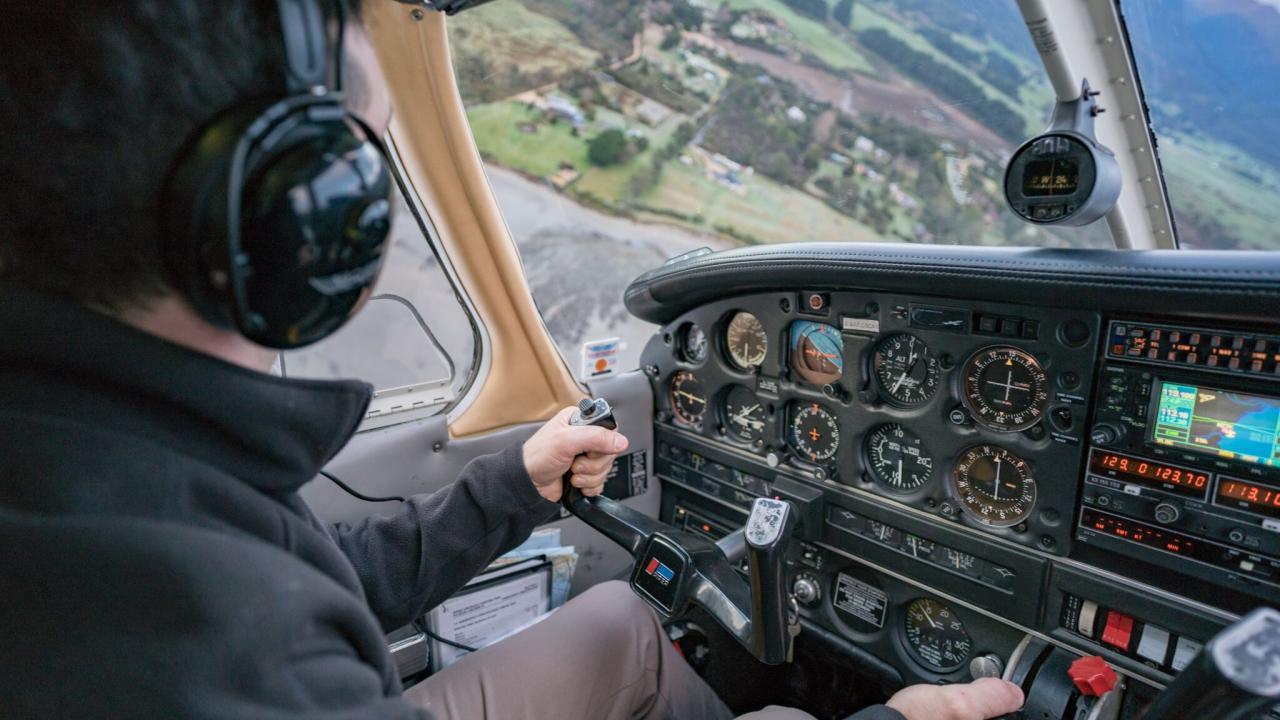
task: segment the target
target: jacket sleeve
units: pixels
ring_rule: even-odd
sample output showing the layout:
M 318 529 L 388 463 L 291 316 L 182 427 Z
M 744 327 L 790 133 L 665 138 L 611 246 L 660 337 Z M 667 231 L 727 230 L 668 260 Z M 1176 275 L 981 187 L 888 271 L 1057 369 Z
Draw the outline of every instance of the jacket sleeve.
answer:
M 329 527 L 333 536 L 358 573 L 370 607 L 386 630 L 407 624 L 455 592 L 496 557 L 523 542 L 537 525 L 556 516 L 559 506 L 538 494 L 525 468 L 521 444 L 500 452 L 471 460 L 455 483 L 434 493 L 412 496 L 389 517 L 370 517 L 354 525 L 340 523 Z

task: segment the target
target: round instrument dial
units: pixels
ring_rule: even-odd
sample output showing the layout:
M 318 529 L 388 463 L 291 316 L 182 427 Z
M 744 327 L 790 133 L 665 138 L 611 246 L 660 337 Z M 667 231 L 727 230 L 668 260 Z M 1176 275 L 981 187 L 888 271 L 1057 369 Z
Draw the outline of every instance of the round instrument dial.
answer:
M 904 632 L 908 647 L 916 660 L 929 669 L 940 673 L 953 671 L 967 662 L 972 651 L 973 643 L 963 623 L 949 606 L 930 598 L 920 598 L 913 601 L 907 606 L 904 618 Z
M 873 478 L 888 489 L 899 492 L 910 492 L 922 487 L 931 479 L 934 462 L 924 447 L 922 439 L 899 424 L 894 423 L 880 426 L 867 433 L 866 446 L 868 467 Z
M 755 445 L 763 444 L 766 415 L 763 402 L 747 387 L 734 384 L 725 397 L 724 410 L 724 426 L 727 433 L 732 437 L 743 442 Z
M 836 383 L 841 379 L 843 368 L 843 341 L 839 331 L 829 325 L 808 321 L 797 321 L 792 324 L 790 331 L 790 367 L 800 378 L 809 383 L 822 386 Z
M 1037 487 L 1029 466 L 1026 461 L 1004 448 L 992 445 L 979 445 L 964 452 L 957 460 L 953 475 L 953 491 L 963 510 L 980 523 L 996 527 L 1007 527 L 1023 522 L 1032 512 L 1036 503 Z
M 839 447 L 840 437 L 838 423 L 834 416 L 817 403 L 795 406 L 792 410 L 789 437 L 790 446 L 805 459 L 814 462 L 829 460 L 835 455 Z
M 692 364 L 700 364 L 706 359 L 708 351 L 708 340 L 704 331 L 695 322 L 684 325 L 680 333 L 680 346 L 685 360 Z
M 930 399 L 938 388 L 940 373 L 939 363 L 925 343 L 916 336 L 906 333 L 899 333 L 885 337 L 877 344 L 873 359 L 874 372 L 880 386 L 892 403 L 904 406 L 920 405 Z
M 701 382 L 692 372 L 685 370 L 675 372 L 670 381 L 670 398 L 672 410 L 677 420 L 687 425 L 694 426 L 701 426 L 707 407 L 707 401 Z
M 768 339 L 762 323 L 752 313 L 741 311 L 733 316 L 726 330 L 726 346 L 732 363 L 739 369 L 748 371 L 759 367 L 766 359 L 768 348 Z
M 963 372 L 962 401 L 976 421 L 989 428 L 1000 431 L 1019 431 L 1029 428 L 1040 420 L 1049 401 L 1048 382 L 1045 373 L 1036 358 L 1029 353 L 1013 347 L 998 346 L 984 349 L 976 353 L 966 362 Z

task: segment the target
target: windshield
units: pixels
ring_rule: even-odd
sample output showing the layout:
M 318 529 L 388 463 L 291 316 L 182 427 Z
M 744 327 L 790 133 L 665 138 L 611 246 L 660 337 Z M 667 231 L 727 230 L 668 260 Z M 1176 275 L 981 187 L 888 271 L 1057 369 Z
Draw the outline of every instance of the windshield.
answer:
M 1280 109 L 1280 0 L 1125 0 L 1122 7 L 1158 147 L 1181 248 L 1226 249 L 1280 249 L 1280 142 L 1276 142 Z
M 1042 228 L 1019 221 L 1006 207 L 1001 187 L 1005 163 L 1016 145 L 1044 128 L 1054 97 L 1014 0 L 789 0 L 660 0 L 632 3 L 595 0 L 505 0 L 467 13 L 449 25 L 455 66 L 475 136 L 513 231 L 555 223 L 559 212 L 585 235 L 613 232 L 616 217 L 643 224 L 642 237 L 668 237 L 659 253 L 671 255 L 695 237 L 714 247 L 816 240 L 1039 246 L 1114 246 L 1103 222 L 1086 228 Z M 551 186 L 565 201 L 554 214 L 528 183 Z

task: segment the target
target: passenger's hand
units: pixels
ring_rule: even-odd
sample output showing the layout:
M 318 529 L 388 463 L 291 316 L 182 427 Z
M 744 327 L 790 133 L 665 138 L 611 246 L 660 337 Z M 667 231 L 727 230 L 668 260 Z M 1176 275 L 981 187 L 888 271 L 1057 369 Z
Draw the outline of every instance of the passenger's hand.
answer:
M 602 492 L 606 476 L 617 454 L 628 447 L 628 440 L 618 432 L 595 426 L 571 426 L 569 421 L 575 409 L 571 407 L 561 411 L 526 441 L 523 447 L 524 464 L 539 493 L 549 501 L 558 502 L 563 494 L 562 479 L 565 473 L 572 470 L 571 483 L 587 496 L 595 496 Z
M 885 705 L 898 711 L 909 720 L 986 720 L 1016 711 L 1023 705 L 1024 697 L 1022 690 L 1015 684 L 996 678 L 984 678 L 968 684 L 936 685 L 919 684 L 905 688 L 892 696 Z

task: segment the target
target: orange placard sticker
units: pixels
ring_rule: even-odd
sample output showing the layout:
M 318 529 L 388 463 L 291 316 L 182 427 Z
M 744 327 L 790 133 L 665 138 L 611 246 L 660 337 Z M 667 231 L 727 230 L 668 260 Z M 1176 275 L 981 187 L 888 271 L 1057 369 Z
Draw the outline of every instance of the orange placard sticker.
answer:
M 582 345 L 582 367 L 581 379 L 590 379 L 614 373 L 617 366 L 619 353 L 623 346 L 622 341 L 617 337 L 587 342 Z

